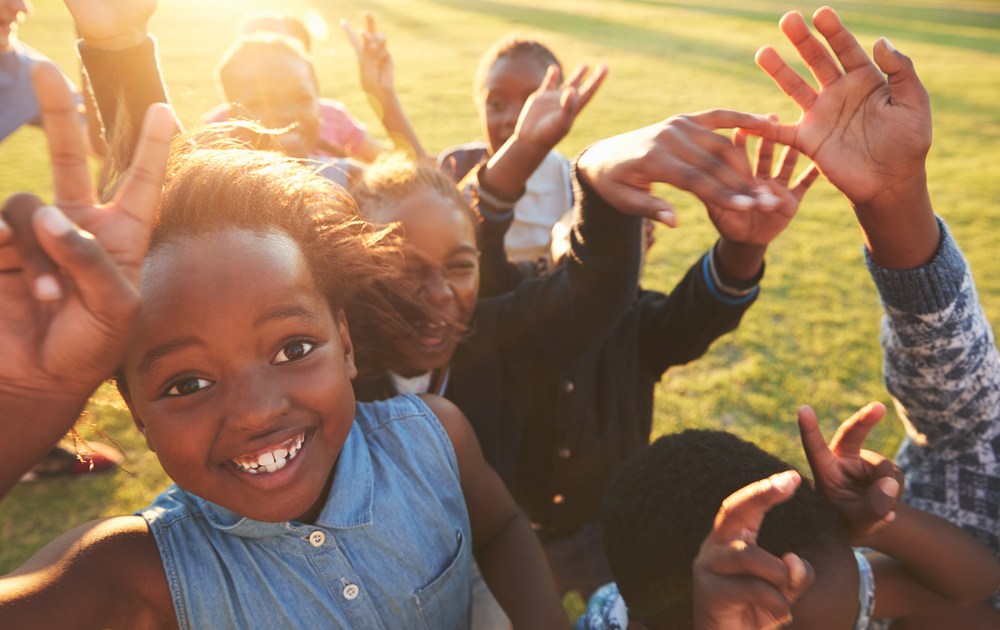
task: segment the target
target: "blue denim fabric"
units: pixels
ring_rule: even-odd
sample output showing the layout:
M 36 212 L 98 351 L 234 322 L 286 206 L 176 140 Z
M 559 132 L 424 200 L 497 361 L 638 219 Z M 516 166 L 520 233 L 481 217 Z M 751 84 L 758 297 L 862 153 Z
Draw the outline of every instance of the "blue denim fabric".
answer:
M 267 523 L 250 520 L 173 486 L 140 514 L 146 519 L 159 547 L 180 628 L 437 628 L 468 628 L 470 604 L 471 531 L 459 480 L 457 462 L 450 440 L 431 410 L 414 395 L 358 405 L 354 424 L 341 451 L 327 503 L 316 524 L 293 522 Z

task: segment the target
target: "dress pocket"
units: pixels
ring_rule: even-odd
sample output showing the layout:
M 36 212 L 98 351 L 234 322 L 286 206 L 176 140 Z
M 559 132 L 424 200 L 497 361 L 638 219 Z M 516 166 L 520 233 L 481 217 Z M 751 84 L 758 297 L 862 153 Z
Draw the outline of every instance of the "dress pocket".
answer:
M 470 622 L 471 590 L 471 553 L 469 544 L 461 530 L 455 530 L 455 550 L 443 571 L 426 585 L 415 592 L 413 598 L 419 611 L 424 628 L 429 630 L 468 629 Z

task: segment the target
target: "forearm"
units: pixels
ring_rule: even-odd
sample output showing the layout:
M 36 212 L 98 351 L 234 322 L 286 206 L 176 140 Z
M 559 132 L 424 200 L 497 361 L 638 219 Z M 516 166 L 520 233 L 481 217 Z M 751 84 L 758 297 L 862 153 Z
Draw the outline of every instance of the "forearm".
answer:
M 928 439 L 928 444 L 937 447 L 940 439 L 954 439 L 973 430 L 987 419 L 998 417 L 997 397 L 1000 392 L 1000 362 L 991 327 L 981 307 L 968 266 L 945 225 L 941 222 L 939 246 L 929 264 L 911 270 L 899 271 L 882 268 L 869 255 L 868 267 L 878 289 L 885 311 L 881 341 L 884 355 L 884 375 L 888 390 L 904 408 L 907 419 Z
M 1000 564 L 992 553 L 959 527 L 944 519 L 905 504 L 901 503 L 897 506 L 895 519 L 879 528 L 872 534 L 856 543 L 875 549 L 894 559 L 909 576 L 932 592 L 961 605 L 968 605 L 984 601 L 1000 587 Z
M 413 156 L 418 160 L 424 160 L 427 156 L 400 103 L 397 95 L 394 91 L 380 99 L 369 93 L 369 99 L 380 114 L 381 122 L 396 149 L 403 151 Z
M 7 450 L 0 459 L 0 499 L 19 481 L 21 476 L 30 470 L 66 434 L 76 421 L 88 400 L 88 395 L 75 396 L 69 395 L 55 396 L 51 391 L 39 392 L 37 396 L 26 398 L 24 390 L 11 395 L 0 390 L 0 429 L 8 436 L 18 436 L 16 440 L 9 441 Z
M 511 621 L 515 629 L 529 628 L 548 629 L 569 627 L 566 615 L 561 605 L 552 575 L 541 546 L 523 514 L 517 511 L 493 537 L 476 550 L 476 559 L 482 573 L 493 594 Z
M 926 171 L 920 171 L 912 180 L 894 190 L 886 191 L 867 204 L 855 204 L 854 209 L 865 238 L 866 246 L 873 260 L 883 267 L 898 270 L 915 268 L 930 261 L 937 249 L 940 238 L 939 228 L 931 203 L 926 181 Z
M 93 46 L 87 38 L 78 43 L 78 49 L 97 108 L 109 154 L 114 168 L 121 172 L 129 165 L 137 143 L 143 119 L 149 106 L 158 102 L 168 102 L 165 86 L 162 81 L 156 53 L 155 41 L 148 36 L 134 46 L 122 49 L 109 49 Z
M 544 160 L 551 148 L 523 140 L 514 135 L 492 156 L 483 168 L 480 177 L 482 183 L 499 196 L 508 199 L 516 199 L 523 194 L 527 180 Z

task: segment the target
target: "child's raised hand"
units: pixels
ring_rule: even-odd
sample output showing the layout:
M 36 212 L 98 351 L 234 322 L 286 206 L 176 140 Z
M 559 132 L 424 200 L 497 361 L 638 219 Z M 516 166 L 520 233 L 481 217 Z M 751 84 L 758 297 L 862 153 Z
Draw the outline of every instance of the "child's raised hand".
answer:
M 0 357 L 0 428 L 18 431 L 17 449 L 0 457 L 0 494 L 54 444 L 72 424 L 91 393 L 117 366 L 123 357 L 130 319 L 138 303 L 138 276 L 148 243 L 174 126 L 173 113 L 164 105 L 153 106 L 148 113 L 135 159 L 115 199 L 108 204 L 96 205 L 78 113 L 70 90 L 59 70 L 47 62 L 35 65 L 33 75 L 51 155 L 57 207 L 45 206 L 35 195 L 21 194 L 8 199 L 3 212 L 8 224 L 0 234 Z
M 520 113 L 513 136 L 519 141 L 533 145 L 543 154 L 548 153 L 571 129 L 576 117 L 587 104 L 599 88 L 607 74 L 607 67 L 601 64 L 588 76 L 588 65 L 579 65 L 568 80 L 560 84 L 560 73 L 557 66 L 549 66 L 544 79 L 538 89 L 528 97 Z
M 370 12 L 365 12 L 364 17 L 365 23 L 363 28 L 355 30 L 346 19 L 341 19 L 340 24 L 357 57 L 361 83 L 364 91 L 380 101 L 394 90 L 394 68 L 392 59 L 387 48 L 385 35 L 377 30 L 374 15 Z
M 802 443 L 814 477 L 817 490 L 843 515 L 851 527 L 854 537 L 858 539 L 872 532 L 882 524 L 894 519 L 896 505 L 902 492 L 902 474 L 891 460 L 873 452 L 862 449 L 863 442 L 870 431 L 885 414 L 885 406 L 879 403 L 870 403 L 842 423 L 828 445 L 819 428 L 816 414 L 809 406 L 799 408 L 798 419 Z
M 928 95 L 916 74 L 910 59 L 896 51 L 885 38 L 878 39 L 874 47 L 874 63 L 832 9 L 824 7 L 814 12 L 813 23 L 829 44 L 836 58 L 811 31 L 800 12 L 785 13 L 779 27 L 796 48 L 820 86 L 819 92 L 788 66 L 772 47 L 762 47 L 756 55 L 757 63 L 803 111 L 797 124 L 779 127 L 777 141 L 797 148 L 815 162 L 823 174 L 857 206 L 894 207 L 916 195 L 926 194 L 925 159 L 931 143 L 931 115 Z
M 723 503 L 716 517 L 713 528 L 703 543 L 693 565 L 694 626 L 700 630 L 743 630 L 777 628 L 791 620 L 791 605 L 812 583 L 814 575 L 809 564 L 790 552 L 779 559 L 756 545 L 757 534 L 768 510 L 792 497 L 802 480 L 796 471 L 785 471 L 748 485 L 729 496 Z
M 712 130 L 727 128 L 742 128 L 759 133 L 773 125 L 766 117 L 729 110 L 710 110 L 698 113 L 676 116 L 656 124 L 600 141 L 584 152 L 577 161 L 577 172 L 610 204 L 626 214 L 648 217 L 671 226 L 676 226 L 675 209 L 666 201 L 651 194 L 653 183 L 664 183 L 692 192 L 705 204 L 743 213 L 757 207 L 774 208 L 780 200 L 772 194 L 761 194 L 745 152 Z
M 88 44 L 99 48 L 114 49 L 127 48 L 141 43 L 147 36 L 147 25 L 157 6 L 157 0 L 63 0 L 75 22 L 78 33 Z
M 775 143 L 772 139 L 762 138 L 758 142 L 754 167 L 754 175 L 759 184 L 760 192 L 771 194 L 780 201 L 775 207 L 754 207 L 749 210 L 735 210 L 713 204 L 706 205 L 709 217 L 722 237 L 734 242 L 755 245 L 766 246 L 784 230 L 794 217 L 802 199 L 819 174 L 815 165 L 811 165 L 800 174 L 792 184 L 790 181 L 800 152 L 791 147 L 785 147 L 775 174 L 772 170 Z M 738 128 L 733 134 L 733 145 L 746 151 L 748 133 Z

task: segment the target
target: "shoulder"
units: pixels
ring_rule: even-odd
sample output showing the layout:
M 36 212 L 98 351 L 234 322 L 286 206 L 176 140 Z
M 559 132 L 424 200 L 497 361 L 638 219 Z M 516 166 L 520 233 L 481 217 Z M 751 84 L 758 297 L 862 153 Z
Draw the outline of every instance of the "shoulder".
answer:
M 147 618 L 165 620 L 173 618 L 173 606 L 156 543 L 143 518 L 138 516 L 122 516 L 87 523 L 71 530 L 51 542 L 9 577 L 21 577 L 31 590 L 36 609 L 44 609 L 48 600 L 57 603 L 62 610 L 71 611 L 81 619 L 106 620 Z
M 460 181 L 479 163 L 487 156 L 487 148 L 485 142 L 477 141 L 451 147 L 438 154 L 438 166 L 456 182 Z

